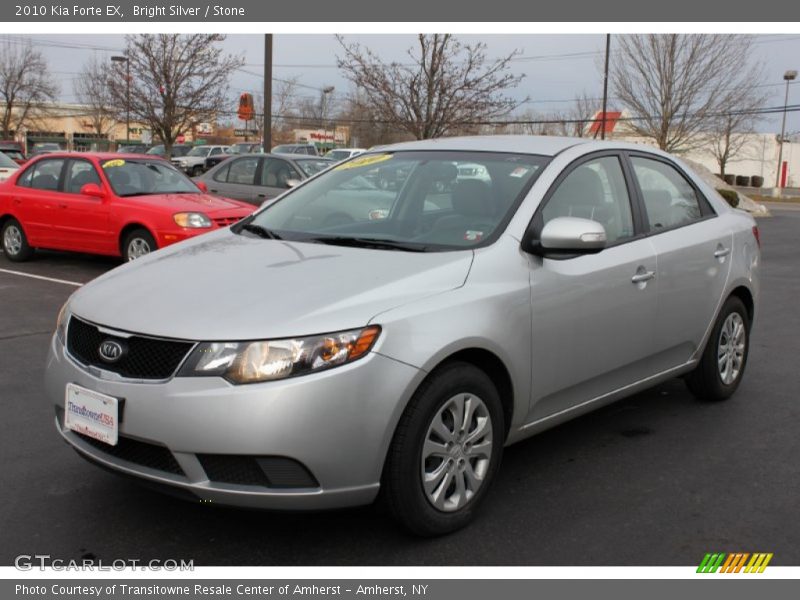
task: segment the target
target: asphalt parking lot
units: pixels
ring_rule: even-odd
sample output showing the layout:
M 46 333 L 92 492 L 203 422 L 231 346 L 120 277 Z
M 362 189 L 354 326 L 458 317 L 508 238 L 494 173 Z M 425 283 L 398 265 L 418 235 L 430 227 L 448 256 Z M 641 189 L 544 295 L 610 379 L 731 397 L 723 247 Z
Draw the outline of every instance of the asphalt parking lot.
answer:
M 797 392 L 800 321 L 800 210 L 777 209 L 773 217 L 760 220 L 763 246 L 762 299 L 746 374 L 738 393 L 726 404 L 697 403 L 677 379 L 507 449 L 500 474 L 478 520 L 467 529 L 442 539 L 422 540 L 408 536 L 376 507 L 312 514 L 285 514 L 236 510 L 189 503 L 152 492 L 87 464 L 65 445 L 54 430 L 52 408 L 43 395 L 44 360 L 57 311 L 76 286 L 119 264 L 111 259 L 43 252 L 31 263 L 13 264 L 0 255 L 0 436 L 2 483 L 0 490 L 0 565 L 11 565 L 18 554 L 47 554 L 59 559 L 193 559 L 197 565 L 695 565 L 707 551 L 773 552 L 773 565 L 800 565 L 798 502 L 800 495 L 800 403 Z M 63 281 L 24 277 L 9 270 Z

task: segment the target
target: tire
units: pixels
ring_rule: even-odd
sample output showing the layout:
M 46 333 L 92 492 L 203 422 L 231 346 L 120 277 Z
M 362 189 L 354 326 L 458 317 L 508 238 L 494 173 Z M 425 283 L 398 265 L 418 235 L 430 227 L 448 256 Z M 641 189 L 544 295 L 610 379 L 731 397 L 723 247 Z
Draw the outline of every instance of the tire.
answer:
M 204 171 L 202 166 L 196 166 L 192 168 L 191 173 L 191 177 L 198 177 L 203 174 Z
M 731 296 L 725 302 L 712 331 L 697 368 L 685 377 L 686 384 L 693 395 L 702 401 L 721 401 L 730 397 L 737 389 L 744 374 L 749 352 L 750 321 L 747 309 L 738 297 Z M 727 343 L 733 335 L 734 344 Z M 723 359 L 718 358 L 724 353 Z
M 34 255 L 34 250 L 29 244 L 23 228 L 19 222 L 13 218 L 9 218 L 3 225 L 0 237 L 5 255 L 10 261 L 17 262 L 21 262 L 29 260 Z
M 505 436 L 504 415 L 499 395 L 490 378 L 482 371 L 468 363 L 454 362 L 442 367 L 422 383 L 402 415 L 391 444 L 384 469 L 382 488 L 383 497 L 392 515 L 411 532 L 421 536 L 436 536 L 455 531 L 467 525 L 474 517 L 491 484 L 500 464 Z M 473 418 L 461 438 L 455 425 L 459 405 L 462 413 L 471 409 Z M 423 481 L 426 475 L 432 480 L 427 489 Z M 474 435 L 470 442 L 470 430 Z
M 122 256 L 125 261 L 131 261 L 157 250 L 157 245 L 152 235 L 145 229 L 140 228 L 132 231 L 125 236 L 122 245 Z

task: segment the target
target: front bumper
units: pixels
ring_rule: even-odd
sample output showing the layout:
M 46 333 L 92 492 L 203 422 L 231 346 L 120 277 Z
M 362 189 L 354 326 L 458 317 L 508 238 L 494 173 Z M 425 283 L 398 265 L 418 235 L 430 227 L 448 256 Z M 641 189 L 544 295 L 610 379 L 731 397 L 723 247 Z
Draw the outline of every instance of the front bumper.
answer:
M 398 419 L 423 373 L 417 369 L 373 352 L 359 361 L 321 373 L 274 382 L 235 386 L 219 378 L 175 378 L 163 383 L 133 383 L 106 374 L 92 375 L 67 355 L 55 336 L 51 342 L 46 371 L 46 391 L 58 414 L 63 414 L 65 387 L 69 382 L 124 400 L 118 431 L 127 444 L 170 454 L 179 468 L 164 468 L 163 461 L 139 460 L 137 454 L 122 454 L 63 428 L 60 415 L 55 423 L 63 439 L 86 458 L 108 469 L 191 494 L 200 501 L 245 507 L 294 510 L 335 508 L 371 503 L 378 492 L 382 465 Z M 209 475 L 204 457 L 210 455 L 219 457 L 284 458 L 302 464 L 312 476 L 313 487 L 275 487 L 218 481 Z

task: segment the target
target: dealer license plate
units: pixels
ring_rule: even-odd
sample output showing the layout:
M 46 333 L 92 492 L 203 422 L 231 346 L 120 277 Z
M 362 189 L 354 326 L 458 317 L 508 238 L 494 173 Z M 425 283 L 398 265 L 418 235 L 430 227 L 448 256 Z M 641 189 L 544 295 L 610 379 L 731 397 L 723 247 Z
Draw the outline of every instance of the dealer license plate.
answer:
M 113 446 L 118 443 L 118 422 L 119 402 L 116 398 L 90 390 L 68 382 L 66 387 L 65 404 L 65 427 L 71 430 Z

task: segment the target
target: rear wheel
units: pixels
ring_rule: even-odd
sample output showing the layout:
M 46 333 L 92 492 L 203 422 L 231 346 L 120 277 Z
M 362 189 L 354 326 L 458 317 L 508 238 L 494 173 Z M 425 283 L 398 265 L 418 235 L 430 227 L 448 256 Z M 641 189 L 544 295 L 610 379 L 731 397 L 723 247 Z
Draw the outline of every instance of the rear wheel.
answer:
M 687 375 L 685 379 L 689 390 L 700 400 L 717 401 L 729 398 L 737 389 L 743 376 L 747 361 L 749 350 L 750 321 L 748 311 L 739 297 L 731 296 L 724 304 L 699 363 L 693 372 Z
M 198 166 L 193 167 L 191 171 L 191 176 L 193 177 L 197 177 L 203 174 L 203 167 L 198 165 Z
M 4 224 L 2 228 L 2 242 L 4 252 L 8 259 L 15 262 L 22 262 L 31 258 L 34 252 L 28 243 L 25 233 L 21 225 L 16 219 L 10 218 Z
M 442 535 L 463 527 L 471 521 L 488 490 L 500 463 L 504 440 L 503 412 L 498 392 L 487 375 L 468 363 L 451 363 L 432 375 L 416 392 L 400 421 L 391 446 L 384 471 L 383 492 L 392 514 L 413 533 L 424 536 Z
M 157 245 L 152 235 L 146 229 L 136 229 L 129 233 L 124 239 L 122 248 L 124 260 L 131 261 L 146 255 L 156 250 Z

